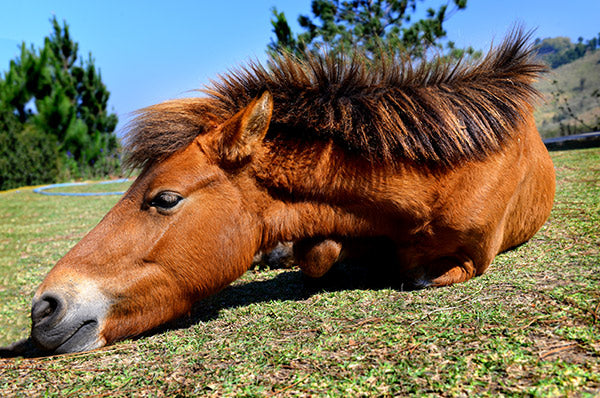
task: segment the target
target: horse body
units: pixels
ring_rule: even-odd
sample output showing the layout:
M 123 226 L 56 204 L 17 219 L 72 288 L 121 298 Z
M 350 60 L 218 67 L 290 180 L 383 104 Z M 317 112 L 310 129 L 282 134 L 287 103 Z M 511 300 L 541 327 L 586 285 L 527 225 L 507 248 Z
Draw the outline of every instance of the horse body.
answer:
M 387 272 L 408 276 L 419 286 L 440 286 L 465 281 L 484 272 L 497 254 L 527 240 L 541 227 L 551 210 L 554 192 L 554 169 L 533 122 L 530 83 L 542 68 L 530 60 L 522 37 L 512 37 L 497 52 L 472 69 L 421 71 L 403 70 L 419 83 L 410 85 L 390 72 L 379 80 L 352 64 L 345 72 L 336 65 L 301 64 L 285 59 L 270 72 L 253 67 L 246 76 L 231 78 L 209 98 L 176 100 L 149 108 L 137 119 L 129 146 L 133 165 L 143 168 L 139 178 L 106 217 L 53 268 L 35 294 L 32 310 L 32 339 L 48 351 L 67 352 L 92 349 L 150 329 L 189 312 L 194 302 L 223 288 L 247 271 L 257 250 L 267 250 L 280 241 L 293 241 L 296 260 L 305 274 L 319 278 L 340 258 L 364 257 L 364 251 L 374 254 L 373 261 L 386 262 Z M 300 110 L 309 108 L 316 116 L 309 120 Z M 482 77 L 497 69 L 494 79 Z
M 418 165 L 404 164 L 388 168 L 374 167 L 370 162 L 350 157 L 330 145 L 308 151 L 296 151 L 291 155 L 282 155 L 280 146 L 273 146 L 268 156 L 275 160 L 255 172 L 264 187 L 278 195 L 303 199 L 294 203 L 285 203 L 285 210 L 277 209 L 273 215 L 266 211 L 264 218 L 269 243 L 280 241 L 298 241 L 309 237 L 316 245 L 328 238 L 342 243 L 348 239 L 353 246 L 359 237 L 373 238 L 384 237 L 392 241 L 396 250 L 393 262 L 405 272 L 419 277 L 422 284 L 445 285 L 464 281 L 484 272 L 497 254 L 530 239 L 545 221 L 551 209 L 554 195 L 554 173 L 552 163 L 531 118 L 522 125 L 522 135 L 502 151 L 482 161 L 463 164 L 447 170 L 434 172 Z M 328 270 L 327 266 L 319 265 L 320 272 L 311 271 L 312 264 L 302 264 L 303 254 L 297 258 L 306 274 L 317 277 Z M 290 164 L 274 164 L 283 161 Z

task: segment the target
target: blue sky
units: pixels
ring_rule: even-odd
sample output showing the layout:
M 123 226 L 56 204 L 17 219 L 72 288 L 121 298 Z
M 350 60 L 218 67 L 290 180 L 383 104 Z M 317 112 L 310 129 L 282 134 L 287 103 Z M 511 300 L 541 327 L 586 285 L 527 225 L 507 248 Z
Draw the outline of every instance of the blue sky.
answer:
M 49 21 L 52 15 L 69 23 L 72 36 L 80 45 L 80 54 L 87 58 L 87 53 L 91 52 L 111 93 L 110 108 L 118 114 L 122 127 L 133 110 L 165 100 L 190 95 L 190 91 L 202 87 L 221 73 L 251 59 L 264 60 L 266 47 L 273 36 L 270 23 L 271 9 L 274 5 L 286 14 L 295 31 L 299 31 L 295 22 L 298 14 L 310 14 L 310 0 L 195 1 L 113 0 L 96 1 L 66 0 L 0 1 L 0 74 L 7 70 L 10 60 L 18 55 L 20 42 L 32 43 L 39 47 L 51 29 Z M 586 39 L 597 36 L 600 31 L 600 0 L 571 0 L 567 2 L 550 0 L 469 0 L 466 10 L 456 13 L 445 25 L 449 39 L 461 46 L 471 45 L 478 49 L 488 49 L 493 40 L 497 43 L 515 23 L 521 23 L 527 28 L 536 28 L 535 37 L 569 36 L 575 41 L 580 36 Z M 420 7 L 438 6 L 446 1 L 426 0 Z

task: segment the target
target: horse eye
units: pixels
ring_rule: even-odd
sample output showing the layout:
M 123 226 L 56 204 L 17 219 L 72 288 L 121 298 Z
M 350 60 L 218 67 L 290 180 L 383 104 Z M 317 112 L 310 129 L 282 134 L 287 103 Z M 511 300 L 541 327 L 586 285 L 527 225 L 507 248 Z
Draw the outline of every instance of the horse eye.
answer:
M 161 210 L 169 210 L 175 207 L 183 198 L 179 195 L 173 192 L 164 191 L 158 194 L 151 200 L 149 204 L 151 207 L 155 207 Z

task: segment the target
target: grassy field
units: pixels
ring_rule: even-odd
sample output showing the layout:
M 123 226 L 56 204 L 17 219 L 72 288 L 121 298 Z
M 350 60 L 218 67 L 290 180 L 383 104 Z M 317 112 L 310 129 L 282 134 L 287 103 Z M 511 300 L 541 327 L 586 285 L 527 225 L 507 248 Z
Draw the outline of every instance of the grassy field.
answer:
M 298 270 L 251 270 L 229 288 L 199 304 L 188 318 L 182 319 L 161 330 L 137 339 L 124 341 L 97 351 L 66 356 L 0 359 L 0 395 L 5 396 L 283 396 L 499 396 L 598 396 L 600 387 L 600 148 L 552 153 L 558 175 L 557 196 L 551 219 L 530 242 L 497 258 L 485 275 L 452 287 L 409 291 L 370 287 L 357 281 L 355 269 L 336 270 L 338 279 L 320 288 L 306 286 Z M 0 194 L 0 346 L 27 336 L 29 304 L 35 288 L 52 265 L 95 224 L 115 202 L 117 197 L 51 197 L 33 194 L 29 189 Z

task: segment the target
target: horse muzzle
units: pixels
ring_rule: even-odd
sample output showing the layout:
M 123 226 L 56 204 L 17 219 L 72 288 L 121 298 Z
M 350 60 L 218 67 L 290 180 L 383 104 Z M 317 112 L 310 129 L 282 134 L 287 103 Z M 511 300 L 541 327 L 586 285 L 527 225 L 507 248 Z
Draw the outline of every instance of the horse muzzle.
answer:
M 33 301 L 31 315 L 32 322 L 31 337 L 34 343 L 42 350 L 55 353 L 67 353 L 91 350 L 102 346 L 106 343 L 100 333 L 110 302 L 96 289 L 82 289 L 82 286 L 70 286 L 65 289 L 49 289 L 45 291 L 38 291 Z

